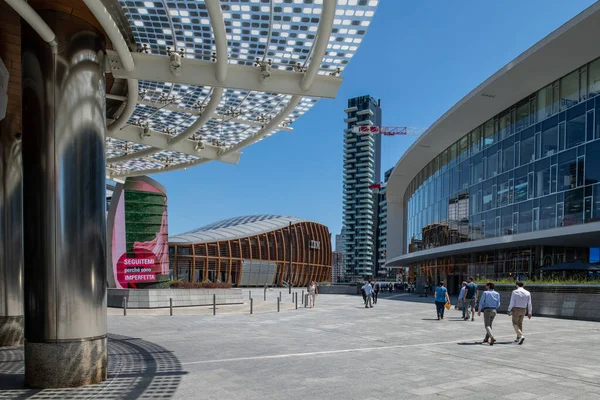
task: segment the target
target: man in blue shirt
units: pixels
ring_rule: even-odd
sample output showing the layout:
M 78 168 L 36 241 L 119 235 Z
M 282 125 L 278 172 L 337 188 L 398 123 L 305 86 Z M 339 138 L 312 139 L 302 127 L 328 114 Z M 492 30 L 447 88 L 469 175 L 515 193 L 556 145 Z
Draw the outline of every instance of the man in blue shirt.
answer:
M 373 289 L 370 282 L 366 282 L 362 289 L 364 292 L 366 296 L 365 304 L 365 308 L 373 308 L 372 301 L 372 295 Z
M 497 309 L 500 305 L 500 297 L 499 293 L 495 291 L 495 284 L 489 281 L 486 285 L 486 291 L 482 294 L 478 310 L 478 316 L 480 316 L 483 309 L 484 314 L 484 323 L 486 331 L 486 335 L 483 341 L 485 343 L 489 342 L 492 346 L 496 341 L 493 335 L 492 329 L 492 325 L 497 313 Z

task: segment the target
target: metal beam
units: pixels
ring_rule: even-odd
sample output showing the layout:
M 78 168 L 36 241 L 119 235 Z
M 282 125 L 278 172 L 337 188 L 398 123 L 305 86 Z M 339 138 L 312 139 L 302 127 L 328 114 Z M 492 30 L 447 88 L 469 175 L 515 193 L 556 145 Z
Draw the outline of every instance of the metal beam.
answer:
M 217 63 L 215 77 L 220 82 L 224 82 L 227 76 L 228 68 L 228 45 L 224 20 L 221 7 L 220 0 L 205 0 L 205 5 L 209 14 L 216 50 Z
M 244 90 L 305 96 L 319 98 L 335 98 L 342 82 L 343 78 L 327 75 L 316 75 L 313 84 L 306 90 L 302 89 L 301 84 L 304 74 L 299 72 L 278 70 L 273 67 L 268 78 L 261 80 L 261 69 L 255 67 L 229 64 L 226 78 L 222 82 L 218 81 L 215 74 L 216 64 L 212 62 L 193 59 L 183 59 L 180 75 L 175 76 L 170 69 L 170 60 L 168 56 L 149 55 L 142 53 L 131 53 L 136 66 L 134 71 L 129 72 L 125 70 L 118 55 L 112 51 L 108 51 L 108 57 L 114 78 L 133 79 L 166 82 L 200 86 L 219 87 Z
M 215 160 L 237 165 L 241 156 L 241 152 L 232 153 L 224 155 L 220 155 L 221 148 L 204 142 L 204 148 L 201 150 L 196 150 L 197 142 L 190 140 L 185 140 L 175 143 L 169 140 L 174 136 L 156 131 L 151 131 L 149 137 L 142 137 L 143 129 L 144 128 L 132 125 L 127 125 L 121 129 L 110 133 L 107 136 L 112 138 L 140 144 L 150 146 L 157 152 L 164 150 L 169 150 L 209 160 Z M 146 157 L 140 151 L 126 155 L 134 157 L 133 159 Z M 125 156 L 113 157 L 113 159 L 120 159 Z M 115 163 L 109 159 L 106 163 Z
M 167 137 L 169 149 L 174 149 L 176 145 L 187 140 L 206 124 L 217 108 L 223 93 L 223 88 L 214 88 L 211 98 L 203 112 L 185 131 L 176 136 L 169 136 Z M 160 149 L 152 148 L 148 148 L 125 156 L 115 157 L 107 159 L 107 163 L 115 163 L 129 161 L 135 159 L 152 155 L 161 151 Z M 114 132 L 109 132 L 107 133 L 111 134 Z
M 155 102 L 147 101 L 148 100 L 138 101 L 138 104 L 141 104 L 155 108 L 160 108 L 171 111 L 176 112 L 186 113 L 193 114 L 197 114 L 197 111 L 195 110 L 183 108 L 171 105 L 167 105 Z M 266 124 L 258 121 L 239 118 L 233 118 L 229 116 L 215 113 L 211 116 L 216 119 L 221 119 L 227 122 L 233 122 L 250 126 L 263 126 Z M 280 126 L 275 129 L 289 132 L 293 131 L 293 128 L 286 126 Z
M 160 103 L 146 100 L 142 100 L 137 103 L 155 108 L 159 108 L 171 111 L 192 114 L 197 113 L 198 110 L 179 107 L 168 104 L 167 105 Z M 264 126 L 265 123 L 254 120 L 250 120 L 237 117 L 235 118 L 222 114 L 214 113 L 212 118 L 224 120 L 226 122 L 232 122 L 249 126 Z M 127 97 L 113 94 L 106 94 L 106 98 L 109 99 L 119 101 L 127 101 Z M 281 125 L 275 129 L 280 131 L 291 132 L 295 129 L 291 128 L 293 127 Z

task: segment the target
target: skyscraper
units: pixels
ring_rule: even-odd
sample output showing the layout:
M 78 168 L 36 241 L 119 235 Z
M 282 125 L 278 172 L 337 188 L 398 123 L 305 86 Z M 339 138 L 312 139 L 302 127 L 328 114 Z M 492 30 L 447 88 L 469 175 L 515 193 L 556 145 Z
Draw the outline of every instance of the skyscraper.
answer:
M 345 110 L 347 117 L 344 121 L 347 125 L 344 138 L 344 166 L 343 227 L 344 231 L 343 240 L 344 266 L 347 278 L 352 279 L 368 278 L 374 276 L 377 264 L 377 232 L 379 197 L 368 187 L 380 182 L 380 171 L 381 137 L 367 132 L 356 132 L 352 129 L 356 126 L 381 126 L 381 114 L 380 101 L 367 95 L 348 100 L 348 106 Z

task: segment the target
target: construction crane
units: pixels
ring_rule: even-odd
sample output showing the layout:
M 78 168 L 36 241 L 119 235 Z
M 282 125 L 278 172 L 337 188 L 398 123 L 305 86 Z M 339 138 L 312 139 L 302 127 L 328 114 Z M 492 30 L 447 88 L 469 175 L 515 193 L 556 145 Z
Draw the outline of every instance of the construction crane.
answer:
M 359 133 L 380 134 L 386 136 L 394 136 L 398 135 L 411 136 L 418 136 L 424 132 L 424 130 L 420 129 L 406 127 L 388 126 L 383 126 L 355 125 L 352 129 L 352 133 Z M 367 187 L 375 193 L 379 193 L 380 189 L 381 189 L 387 185 L 384 183 L 376 183 Z
M 425 131 L 420 129 L 414 128 L 405 127 L 389 126 L 383 126 L 355 125 L 352 129 L 352 133 L 360 133 L 381 134 L 387 136 L 403 135 L 408 136 L 418 136 Z

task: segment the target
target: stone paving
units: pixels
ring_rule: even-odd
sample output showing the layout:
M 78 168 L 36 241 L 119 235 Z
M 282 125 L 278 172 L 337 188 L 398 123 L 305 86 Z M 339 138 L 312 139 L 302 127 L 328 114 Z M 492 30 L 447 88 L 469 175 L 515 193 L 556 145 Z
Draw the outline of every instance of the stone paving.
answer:
M 521 347 L 513 343 L 514 335 L 508 315 L 498 315 L 495 324 L 498 342 L 493 346 L 480 344 L 484 331 L 482 317 L 467 322 L 460 319 L 458 310 L 449 310 L 444 321 L 437 321 L 432 300 L 410 295 L 383 295 L 373 309 L 364 309 L 360 296 L 320 295 L 315 309 L 291 309 L 250 314 L 184 315 L 109 316 L 110 379 L 102 384 L 77 389 L 34 391 L 22 389 L 22 349 L 0 348 L 0 398 L 76 399 L 85 398 L 266 399 L 433 399 L 456 398 L 481 399 L 600 399 L 600 323 L 536 317 L 525 322 L 526 342 Z M 291 298 L 284 293 L 282 298 L 291 304 Z

